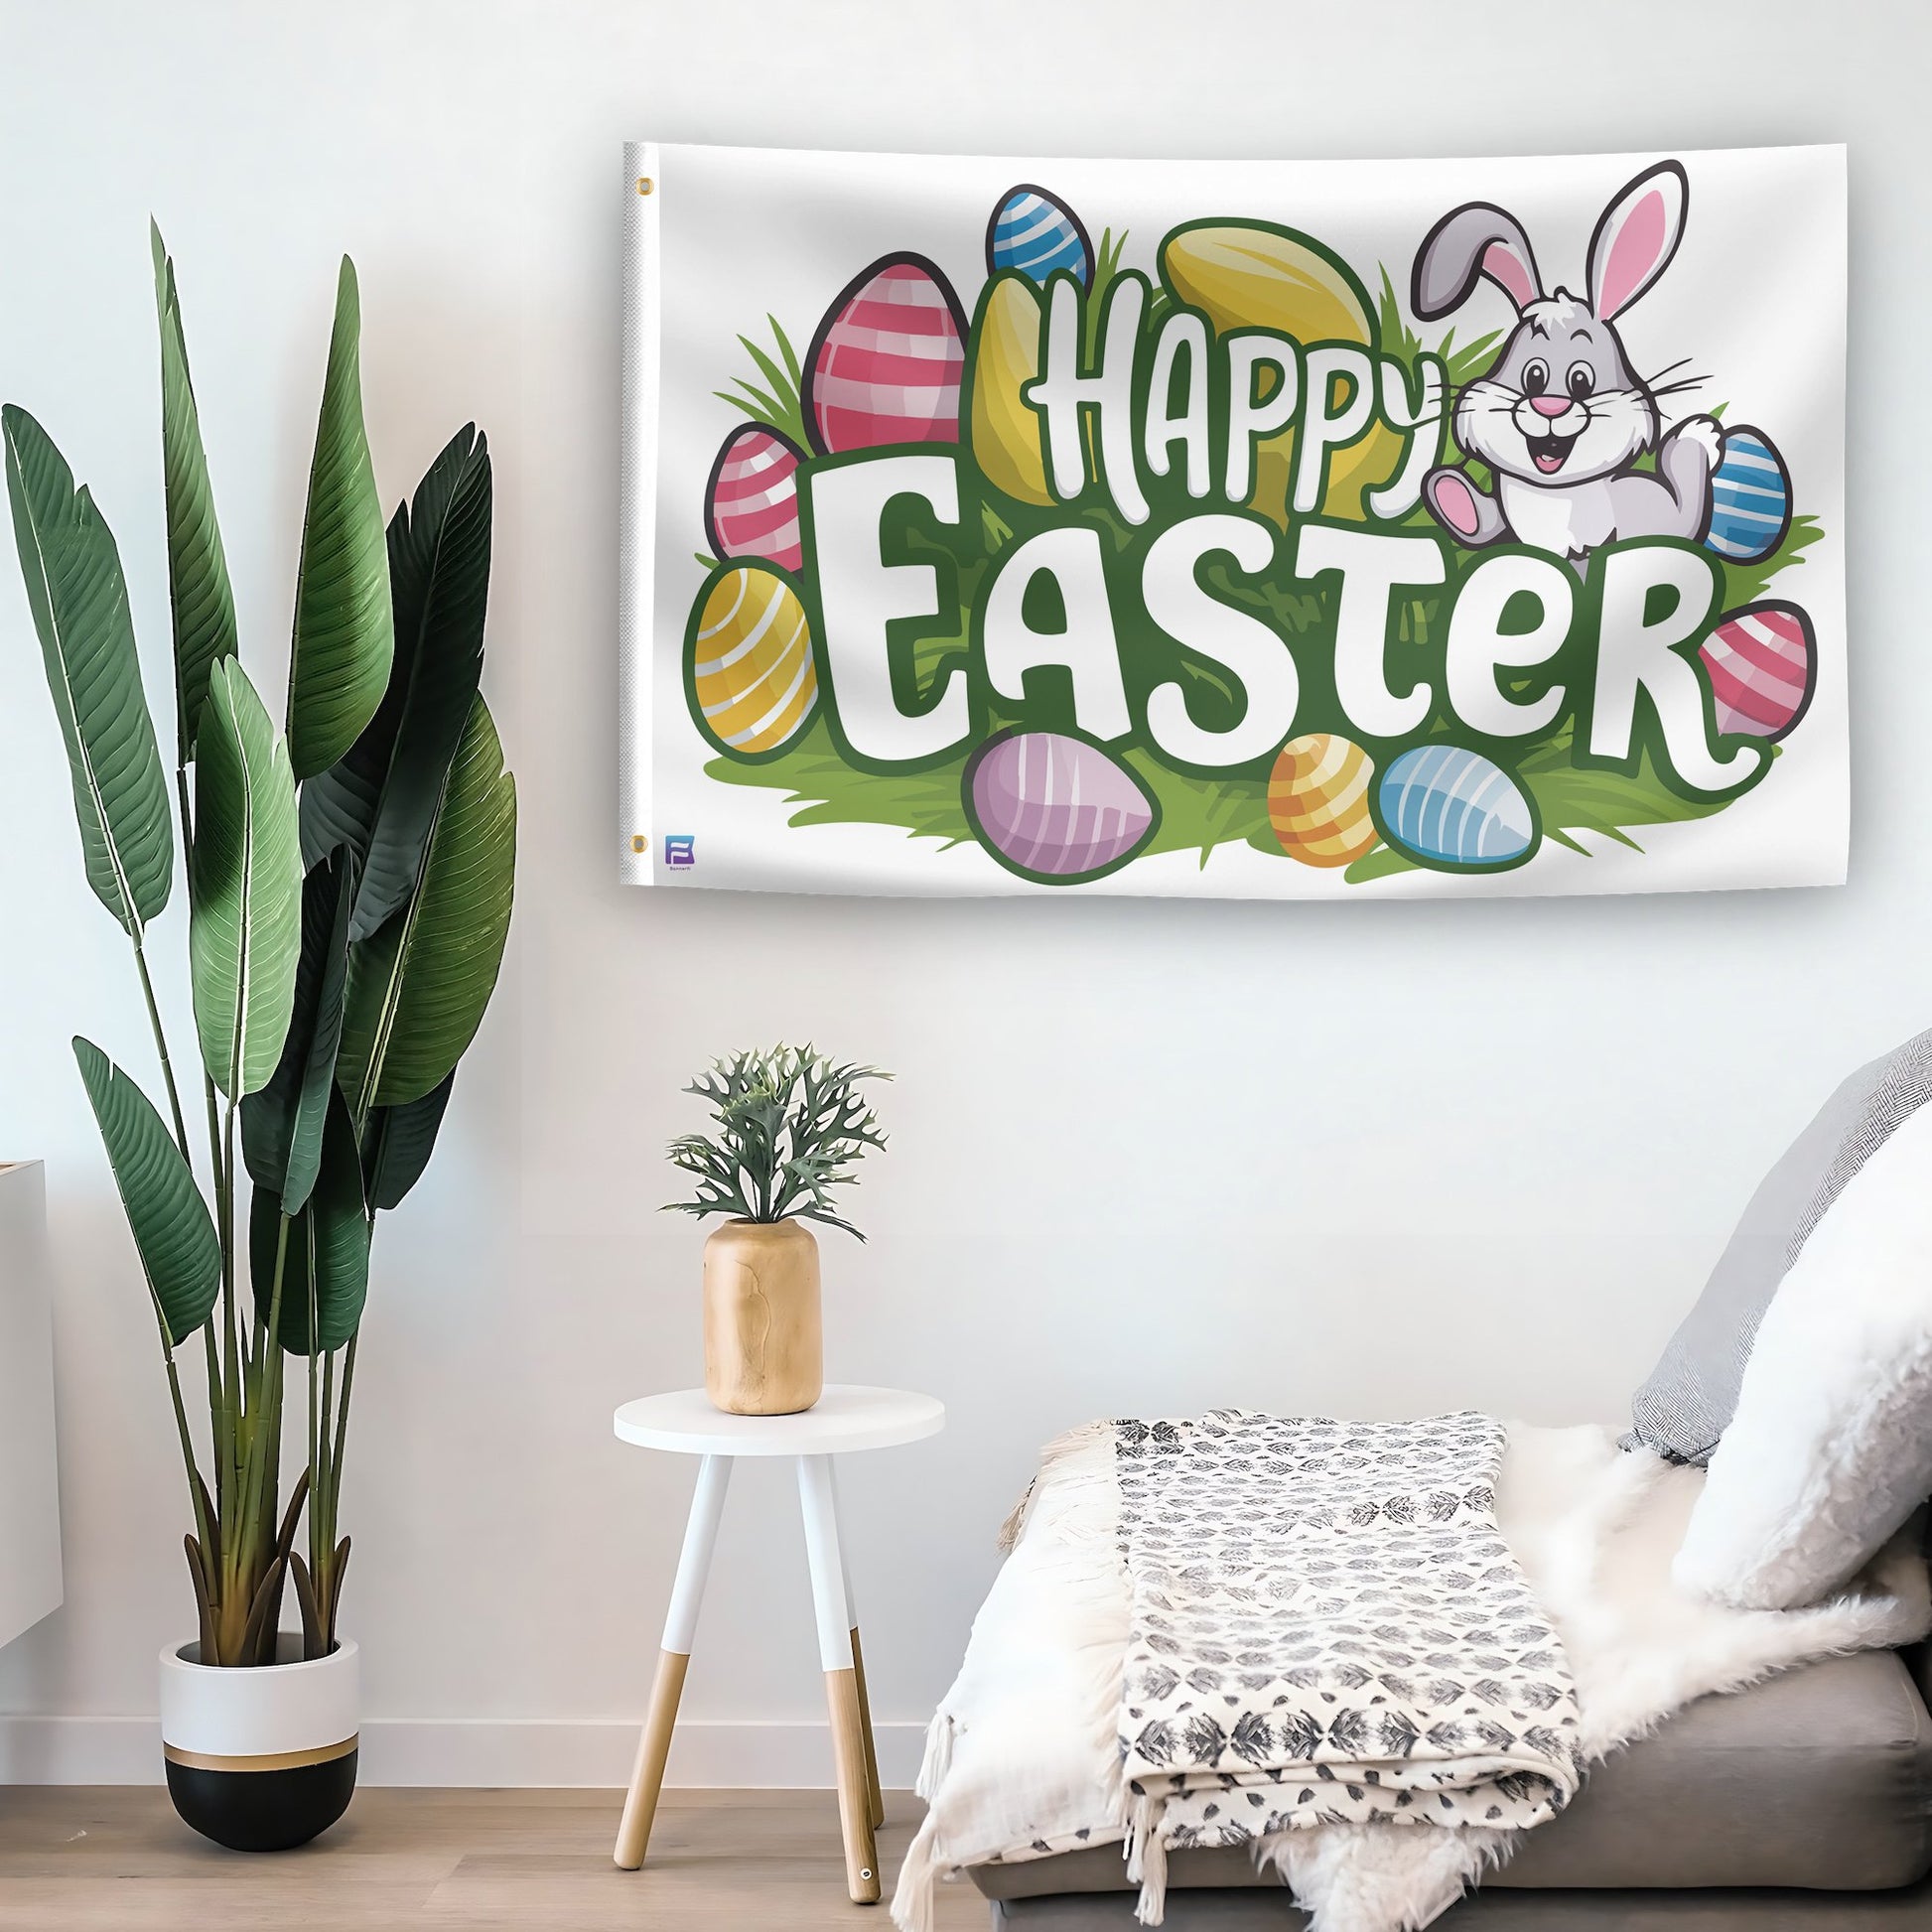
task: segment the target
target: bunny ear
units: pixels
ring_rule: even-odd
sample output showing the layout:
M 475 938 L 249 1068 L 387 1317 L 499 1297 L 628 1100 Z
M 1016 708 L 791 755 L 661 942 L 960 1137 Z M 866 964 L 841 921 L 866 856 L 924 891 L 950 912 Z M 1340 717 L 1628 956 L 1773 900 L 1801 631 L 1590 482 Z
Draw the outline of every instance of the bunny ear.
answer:
M 1590 240 L 1588 274 L 1592 312 L 1606 322 L 1629 307 L 1661 274 L 1676 251 L 1683 232 L 1688 201 L 1688 179 L 1681 164 L 1671 159 L 1633 179 L 1605 210 Z
M 1501 288 L 1520 312 L 1543 294 L 1532 251 L 1520 225 L 1501 208 L 1485 204 L 1469 204 L 1449 212 L 1431 231 L 1418 251 L 1412 275 L 1412 310 L 1422 320 L 1433 320 L 1452 310 L 1466 300 L 1479 277 L 1485 277 Z

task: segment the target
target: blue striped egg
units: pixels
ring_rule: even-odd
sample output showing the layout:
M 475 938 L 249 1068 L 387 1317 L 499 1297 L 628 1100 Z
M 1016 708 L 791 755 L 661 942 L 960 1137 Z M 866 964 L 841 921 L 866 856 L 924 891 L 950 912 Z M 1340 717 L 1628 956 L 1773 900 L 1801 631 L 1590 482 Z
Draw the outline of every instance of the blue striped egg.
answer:
M 1539 838 L 1535 815 L 1528 798 L 1511 775 L 1479 754 L 1448 744 L 1429 744 L 1402 753 L 1386 767 L 1378 791 L 1381 821 L 1389 842 L 1411 859 L 1428 866 L 1452 870 L 1498 868 L 1528 856 Z
M 1782 542 L 1791 521 L 1791 483 L 1781 456 L 1763 433 L 1746 425 L 1726 430 L 1721 459 L 1712 479 L 1712 511 L 1705 546 L 1730 563 L 1754 563 L 1769 555 Z
M 1068 271 L 1084 286 L 1090 279 L 1093 258 L 1089 238 L 1079 218 L 1039 188 L 1023 184 L 1014 187 L 997 205 L 988 226 L 986 247 L 989 274 L 1015 270 L 1042 287 L 1052 273 Z

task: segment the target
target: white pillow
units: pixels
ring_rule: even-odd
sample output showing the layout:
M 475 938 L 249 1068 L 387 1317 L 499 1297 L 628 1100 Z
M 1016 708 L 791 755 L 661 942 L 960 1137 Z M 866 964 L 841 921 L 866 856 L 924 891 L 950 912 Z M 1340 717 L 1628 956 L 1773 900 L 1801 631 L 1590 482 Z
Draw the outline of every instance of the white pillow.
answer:
M 1680 1587 L 1746 1608 L 1781 1609 L 1814 1602 L 1852 1579 L 1932 1492 L 1932 1107 L 1924 1107 L 1902 1124 L 1846 1186 L 1785 1276 L 1765 1314 L 1741 1382 L 1736 1412 L 1723 1437 L 1672 1571 Z

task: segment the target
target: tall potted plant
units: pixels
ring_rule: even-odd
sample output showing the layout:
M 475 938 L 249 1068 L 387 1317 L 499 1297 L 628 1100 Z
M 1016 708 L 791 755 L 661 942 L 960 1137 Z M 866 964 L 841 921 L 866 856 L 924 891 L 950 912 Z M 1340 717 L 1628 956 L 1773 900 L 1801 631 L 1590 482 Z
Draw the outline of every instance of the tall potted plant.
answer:
M 892 1077 L 874 1068 L 833 1062 L 813 1048 L 779 1045 L 719 1059 L 685 1089 L 708 1103 L 715 1131 L 676 1137 L 668 1149 L 672 1165 L 695 1179 L 692 1199 L 665 1204 L 670 1211 L 728 1217 L 706 1240 L 702 1272 L 707 1394 L 727 1414 L 763 1415 L 796 1413 L 813 1407 L 824 1389 L 819 1254 L 807 1219 L 843 1229 L 863 1241 L 864 1233 L 833 1210 L 833 1189 L 852 1183 L 865 1151 L 887 1146 L 875 1115 L 859 1090 L 863 1081 Z
M 88 883 L 127 935 L 154 1041 L 166 1111 L 97 1045 L 73 1044 L 150 1293 L 187 1487 L 197 1638 L 161 1658 L 167 1782 L 184 1819 L 223 1845 L 258 1851 L 305 1842 L 337 1819 L 352 1793 L 356 1756 L 356 1647 L 337 1634 L 349 1544 L 338 1516 L 358 1331 L 377 1214 L 398 1204 L 428 1163 L 455 1075 L 494 987 L 507 933 L 514 875 L 515 793 L 480 684 L 490 546 L 491 479 L 485 442 L 471 426 L 455 437 L 384 530 L 360 407 L 358 284 L 348 259 L 342 266 L 303 529 L 285 718 L 279 733 L 238 658 L 238 627 L 190 374 L 173 264 L 153 233 L 177 736 L 172 799 L 144 691 L 119 552 L 107 523 L 38 421 L 16 405 L 0 411 L 8 491 L 24 583 L 66 748 Z M 187 859 L 189 952 L 202 1092 L 179 1070 L 147 964 L 147 937 L 172 897 L 176 823 Z M 292 1358 L 307 1391 L 307 1457 L 291 1483 L 281 1471 L 283 1401 Z M 191 1119 L 206 1124 L 200 1175 Z M 279 1627 L 292 1593 L 301 1629 Z

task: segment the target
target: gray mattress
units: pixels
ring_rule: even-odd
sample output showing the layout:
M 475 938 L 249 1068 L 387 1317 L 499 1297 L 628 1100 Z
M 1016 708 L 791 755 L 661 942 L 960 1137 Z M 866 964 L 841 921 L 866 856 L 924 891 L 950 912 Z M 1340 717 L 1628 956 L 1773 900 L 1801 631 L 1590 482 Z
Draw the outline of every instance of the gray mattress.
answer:
M 1784 1890 L 1544 1891 L 1491 1889 L 1470 1896 L 1438 1919 L 1430 1932 L 1926 1932 L 1932 1925 L 1932 1885 L 1918 1885 L 1907 1891 L 1825 1892 Z M 1308 1917 L 1278 1895 L 1247 1889 L 1193 1891 L 1170 1895 L 1162 1932 L 1307 1932 Z M 1131 1898 L 1116 1894 L 1079 1893 L 992 1903 L 994 1932 L 1139 1932 Z
M 1659 1926 L 1686 1932 L 1774 1932 L 1908 1924 L 1932 1932 L 1932 1892 L 1921 1883 L 1932 1870 L 1932 1720 L 1911 1672 L 1896 1653 L 1876 1652 L 1815 1664 L 1735 1695 L 1700 1700 L 1654 1734 L 1596 1768 L 1565 1816 L 1525 1836 L 1519 1856 L 1438 1923 L 1447 1932 L 1503 1926 L 1559 1932 L 1571 1927 Z M 1133 1925 L 1133 1898 L 1116 1845 L 1019 1863 L 978 1867 L 970 1875 L 995 1905 L 996 1922 L 1047 1932 L 1080 1932 Z M 1244 1932 L 1250 1927 L 1292 1932 L 1306 1921 L 1240 1850 L 1177 1853 L 1170 1862 L 1170 1932 Z

